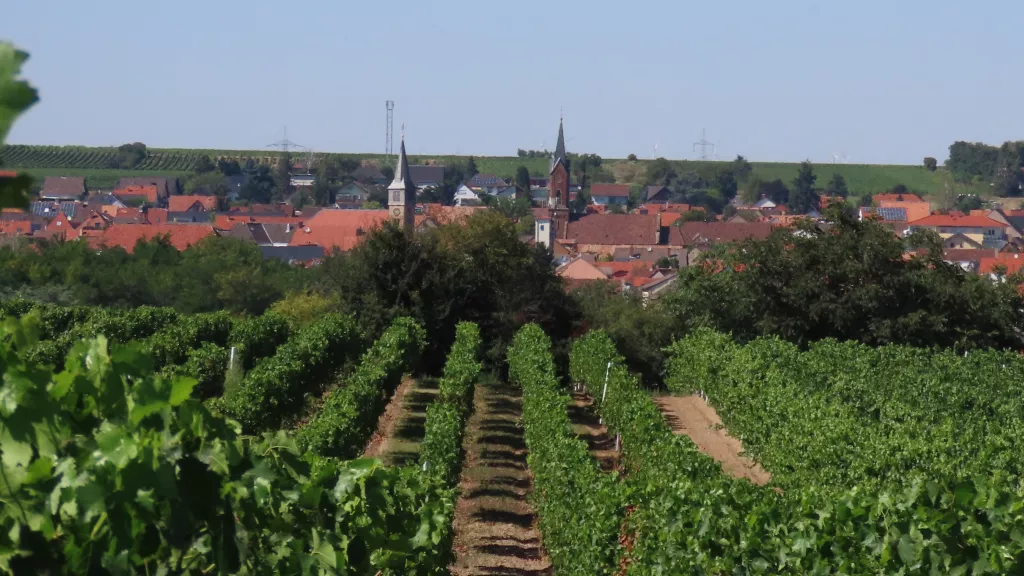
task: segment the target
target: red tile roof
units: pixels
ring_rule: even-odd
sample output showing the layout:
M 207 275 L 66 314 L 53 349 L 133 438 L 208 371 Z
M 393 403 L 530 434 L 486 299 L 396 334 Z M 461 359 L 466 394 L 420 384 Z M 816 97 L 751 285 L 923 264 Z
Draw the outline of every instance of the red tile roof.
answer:
M 5 221 L 0 221 L 0 235 L 9 236 L 30 235 L 32 232 L 32 222 L 29 220 L 9 220 Z
M 327 250 L 335 249 L 343 251 L 350 250 L 365 238 L 365 235 L 388 219 L 388 210 L 355 210 L 325 209 L 320 211 L 302 227 L 294 232 L 289 246 L 318 245 Z
M 680 213 L 672 212 L 662 212 L 661 215 L 661 226 L 671 226 L 675 222 L 682 216 Z
M 591 185 L 591 196 L 624 197 L 628 197 L 630 193 L 630 186 L 622 184 L 598 184 L 596 183 Z
M 897 201 L 886 200 L 878 202 L 880 208 L 901 208 L 905 210 L 908 222 L 914 222 L 931 215 L 931 207 L 929 203 L 924 202 L 906 201 L 901 202 Z
M 911 225 L 922 227 L 960 227 L 983 228 L 1004 228 L 1003 224 L 986 216 L 976 215 L 966 215 L 960 216 L 936 214 L 913 221 Z
M 217 198 L 214 196 L 188 195 L 182 195 L 178 196 L 171 196 L 168 200 L 168 207 L 169 211 L 178 212 L 188 211 L 198 204 L 198 209 L 202 211 L 212 211 L 216 210 L 217 204 Z
M 179 250 L 183 250 L 205 238 L 216 234 L 213 226 L 203 225 L 145 224 L 115 224 L 102 231 L 84 231 L 82 235 L 92 246 L 121 247 L 131 253 L 139 240 L 150 240 L 159 236 L 167 236 L 172 246 Z
M 997 252 L 993 249 L 947 249 L 943 251 L 943 259 L 952 262 L 971 262 L 980 261 L 986 258 L 992 258 Z
M 271 223 L 288 224 L 292 224 L 297 226 L 303 222 L 303 218 L 283 215 L 279 213 L 245 213 L 232 212 L 228 213 L 216 213 L 214 225 L 217 229 L 230 230 L 235 224 L 242 223 L 260 223 L 267 224 Z
M 579 219 L 568 224 L 567 229 L 566 239 L 573 240 L 578 244 L 617 245 L 658 245 L 660 231 L 657 214 L 594 214 L 584 216 Z
M 765 239 L 771 234 L 773 227 L 770 223 L 696 222 L 685 222 L 678 227 L 670 227 L 669 245 L 676 246 L 690 246 L 694 245 L 736 242 L 750 238 Z
M 159 224 L 166 223 L 168 219 L 168 209 L 158 208 L 149 208 L 146 213 L 145 218 L 150 224 Z
M 989 257 L 981 258 L 979 262 L 979 273 L 985 274 L 993 272 L 994 269 L 998 264 L 1006 268 L 1006 274 L 1013 274 L 1019 272 L 1024 265 L 1024 255 L 1018 254 L 1001 254 L 995 257 Z
M 158 203 L 159 194 L 158 187 L 154 185 L 131 185 L 124 188 L 114 190 L 113 194 L 119 199 L 123 200 L 126 198 L 144 198 L 146 202 L 153 204 Z
M 18 175 L 16 171 L 0 170 L 0 177 L 3 177 L 12 178 Z

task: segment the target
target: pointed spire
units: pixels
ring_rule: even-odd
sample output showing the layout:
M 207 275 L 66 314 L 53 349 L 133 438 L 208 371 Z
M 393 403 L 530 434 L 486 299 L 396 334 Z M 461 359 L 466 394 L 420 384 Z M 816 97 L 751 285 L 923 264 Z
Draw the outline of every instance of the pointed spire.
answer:
M 409 168 L 404 141 L 404 123 L 403 125 L 403 133 L 400 146 L 400 150 L 395 172 L 394 179 L 388 189 L 405 189 L 412 184 Z
M 560 119 L 559 129 L 556 147 L 552 159 L 552 164 L 551 169 L 553 170 L 556 165 L 561 162 L 568 168 L 568 159 L 566 155 L 563 125 L 563 120 Z

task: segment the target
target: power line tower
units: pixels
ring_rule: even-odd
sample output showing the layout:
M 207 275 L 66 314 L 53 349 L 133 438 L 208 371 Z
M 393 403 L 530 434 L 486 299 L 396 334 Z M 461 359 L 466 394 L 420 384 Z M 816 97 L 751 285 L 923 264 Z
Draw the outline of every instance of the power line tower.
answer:
M 706 139 L 706 130 L 702 130 L 702 135 L 701 139 L 693 144 L 693 149 L 695 152 L 700 148 L 700 160 L 706 161 L 715 157 L 715 143 L 711 142 Z M 707 153 L 710 148 L 710 155 Z
M 389 161 L 393 153 L 393 119 L 394 101 L 390 100 L 386 100 L 386 156 Z
M 305 150 L 305 147 L 301 145 L 289 140 L 287 136 L 287 128 L 285 125 L 283 133 L 283 139 L 266 146 L 269 148 L 274 148 L 279 150 L 284 154 L 282 155 L 290 158 L 290 151 L 294 149 Z

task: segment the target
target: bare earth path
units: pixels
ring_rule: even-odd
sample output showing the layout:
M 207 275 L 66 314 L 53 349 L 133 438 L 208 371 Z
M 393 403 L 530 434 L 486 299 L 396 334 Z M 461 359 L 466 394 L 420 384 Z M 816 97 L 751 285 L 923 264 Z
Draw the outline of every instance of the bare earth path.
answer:
M 737 478 L 746 478 L 756 485 L 766 485 L 772 476 L 757 463 L 742 455 L 743 451 L 742 443 L 728 434 L 715 410 L 697 395 L 683 396 L 664 396 L 656 398 L 658 406 L 675 433 L 687 435 L 701 451 L 720 462 L 724 471 Z
M 364 450 L 363 457 L 374 458 L 380 458 L 387 451 L 389 442 L 403 415 L 405 398 L 416 385 L 416 379 L 406 376 L 393 394 L 385 410 L 379 418 L 377 428 Z
M 456 560 L 450 571 L 455 576 L 485 575 L 508 576 L 552 575 L 550 563 L 543 549 L 535 512 L 526 500 L 532 488 L 532 480 L 526 465 L 526 449 L 519 421 L 521 414 L 521 400 L 518 391 L 507 385 L 487 380 L 475 386 L 474 412 L 467 424 L 463 445 L 466 454 L 459 486 L 460 493 L 454 520 Z
M 602 469 L 607 472 L 616 469 L 619 463 L 619 454 L 615 449 L 615 438 L 610 435 L 593 408 L 593 400 L 589 395 L 577 392 L 572 394 L 572 398 L 568 407 L 568 414 L 573 430 L 578 437 L 587 443 L 591 455 L 599 462 Z

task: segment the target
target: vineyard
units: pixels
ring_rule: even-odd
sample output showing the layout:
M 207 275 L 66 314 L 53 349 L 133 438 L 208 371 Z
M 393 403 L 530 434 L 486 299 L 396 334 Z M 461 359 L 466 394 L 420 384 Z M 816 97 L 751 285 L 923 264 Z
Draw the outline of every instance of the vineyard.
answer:
M 730 474 L 671 423 L 600 330 L 574 340 L 569 356 L 570 389 L 558 377 L 551 339 L 534 323 L 517 330 L 507 354 L 508 383 L 480 384 L 482 340 L 476 324 L 462 322 L 422 415 L 384 425 L 405 386 L 420 367 L 427 332 L 412 319 L 399 317 L 374 340 L 350 317 L 330 313 L 303 325 L 273 313 L 243 318 L 220 312 L 188 315 L 153 306 L 124 310 L 60 306 L 11 299 L 0 305 L 5 316 L 0 354 L 6 375 L 0 393 L 0 447 L 3 451 L 0 573 L 144 572 L 165 573 L 341 574 L 552 573 L 571 575 L 752 574 L 1009 574 L 1024 570 L 1024 476 L 1019 447 L 1024 359 L 1015 353 L 937 351 L 822 341 L 804 349 L 769 337 L 741 345 L 724 335 L 700 329 L 671 345 L 665 384 L 671 394 L 706 397 L 752 457 L 772 475 L 764 487 Z M 374 436 L 413 425 L 421 417 L 414 458 L 393 467 L 366 456 Z M 580 421 L 599 422 L 600 441 L 581 432 Z

